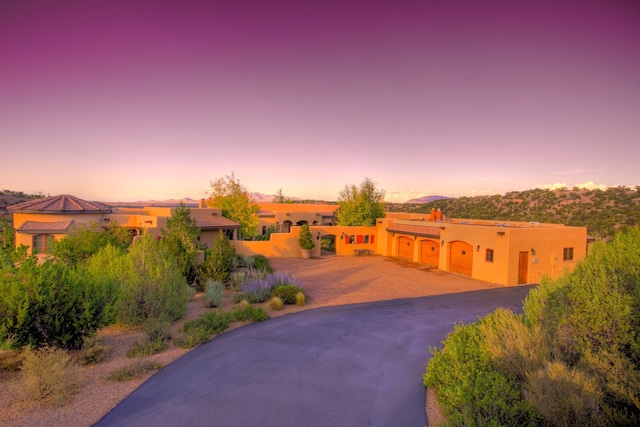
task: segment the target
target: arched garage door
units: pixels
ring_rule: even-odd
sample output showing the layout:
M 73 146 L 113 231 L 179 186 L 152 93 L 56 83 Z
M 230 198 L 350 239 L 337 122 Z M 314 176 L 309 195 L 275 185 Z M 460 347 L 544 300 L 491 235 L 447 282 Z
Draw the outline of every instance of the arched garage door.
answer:
M 398 257 L 413 260 L 414 246 L 414 239 L 404 236 L 400 236 L 398 239 Z
M 472 272 L 473 256 L 473 246 L 467 243 L 460 241 L 454 241 L 450 243 L 450 271 L 459 273 L 471 276 Z
M 433 240 L 422 240 L 420 243 L 420 262 L 423 263 L 432 265 L 437 266 L 439 265 L 439 254 L 440 246 L 438 242 Z

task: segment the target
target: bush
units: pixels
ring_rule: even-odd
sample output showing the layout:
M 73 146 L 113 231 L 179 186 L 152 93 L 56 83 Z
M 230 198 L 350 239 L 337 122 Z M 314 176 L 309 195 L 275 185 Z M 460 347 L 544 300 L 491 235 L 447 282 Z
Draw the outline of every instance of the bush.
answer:
M 302 292 L 298 292 L 296 295 L 296 304 L 299 306 L 305 306 L 306 302 L 306 295 Z
M 297 294 L 303 292 L 300 288 L 294 285 L 285 285 L 283 286 L 279 286 L 274 289 L 271 293 L 271 297 L 277 297 L 281 298 L 282 302 L 285 304 L 295 304 L 297 300 Z
M 138 325 L 151 318 L 162 318 L 172 321 L 179 319 L 185 315 L 190 295 L 190 288 L 186 283 L 181 271 L 174 258 L 165 253 L 164 247 L 150 235 L 146 234 L 133 245 L 129 253 L 124 257 L 118 273 L 118 278 L 120 282 L 120 293 L 118 302 L 119 312 L 119 320 L 125 325 Z
M 265 279 L 258 279 L 245 284 L 241 288 L 244 297 L 251 303 L 260 303 L 265 301 L 269 296 L 271 292 L 272 288 L 270 283 Z
M 168 342 L 160 339 L 154 340 L 148 340 L 140 342 L 135 342 L 132 348 L 126 352 L 127 357 L 134 357 L 147 356 L 161 352 L 168 348 Z
M 265 256 L 261 255 L 258 254 L 253 256 L 254 263 L 254 267 L 259 270 L 265 271 L 265 272 L 270 274 L 273 273 L 273 269 L 270 264 L 268 260 Z
M 169 322 L 159 319 L 149 319 L 143 326 L 146 333 L 146 339 L 141 342 L 135 342 L 133 347 L 127 353 L 127 357 L 147 356 L 161 352 L 168 348 L 168 342 L 171 338 L 171 326 Z
M 110 351 L 111 347 L 104 344 L 102 338 L 96 337 L 90 337 L 92 338 L 85 339 L 82 352 L 81 352 L 79 357 L 79 361 L 81 365 L 95 364 L 101 362 L 107 356 Z
M 208 308 L 217 307 L 221 307 L 222 305 L 224 289 L 225 288 L 223 284 L 217 281 L 207 280 L 205 287 L 205 291 L 203 297 L 203 301 L 204 305 Z
M 163 365 L 157 362 L 153 361 L 136 361 L 124 367 L 118 369 L 114 371 L 109 375 L 109 379 L 113 381 L 127 381 L 144 375 L 149 372 L 159 370 L 163 368 Z
M 213 248 L 205 250 L 205 259 L 199 268 L 199 276 L 201 282 L 211 279 L 224 283 L 228 282 L 230 273 L 233 269 L 235 256 L 235 249 L 231 244 L 225 235 L 221 232 L 214 243 Z
M 282 309 L 283 303 L 282 299 L 277 296 L 273 296 L 275 297 L 272 297 L 269 303 L 269 306 L 276 311 L 280 311 Z
M 240 321 L 245 321 L 250 320 L 256 322 L 264 321 L 270 318 L 261 307 L 253 307 L 247 303 L 247 304 L 240 307 L 232 311 L 233 320 Z
M 0 341 L 15 348 L 21 348 L 27 345 L 34 347 L 45 345 L 66 348 L 80 348 L 84 337 L 107 323 L 111 318 L 108 306 L 113 306 L 113 297 L 107 296 L 108 288 L 90 278 L 84 277 L 83 270 L 72 269 L 64 264 L 50 261 L 38 266 L 36 257 L 29 257 L 12 274 L 0 275 Z
M 44 347 L 38 350 L 28 348 L 24 350 L 24 360 L 21 367 L 22 375 L 20 389 L 24 396 L 31 400 L 44 400 L 49 401 L 56 405 L 62 405 L 77 391 L 78 383 L 78 371 L 71 358 L 66 351 L 52 347 Z
M 198 318 L 184 323 L 182 330 L 184 337 L 184 347 L 189 348 L 202 343 L 207 342 L 211 339 L 214 334 L 219 334 L 228 328 L 232 319 L 229 313 L 212 311 L 202 315 Z
M 299 240 L 299 244 L 302 249 L 307 250 L 312 250 L 315 245 L 312 238 L 308 224 L 303 224 L 300 229 Z
M 24 359 L 24 355 L 20 352 L 12 351 L 0 351 L 0 371 L 9 371 L 11 372 L 18 371 L 20 368 Z

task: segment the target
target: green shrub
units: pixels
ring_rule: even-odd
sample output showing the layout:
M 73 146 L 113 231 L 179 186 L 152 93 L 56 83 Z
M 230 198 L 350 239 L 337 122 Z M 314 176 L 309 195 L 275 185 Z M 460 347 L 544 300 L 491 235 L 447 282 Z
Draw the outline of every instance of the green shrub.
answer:
M 225 235 L 221 232 L 214 243 L 213 248 L 205 250 L 205 259 L 199 268 L 199 276 L 201 282 L 211 279 L 223 283 L 227 283 L 234 264 L 235 254 L 235 249 L 231 244 Z
M 253 256 L 254 264 L 255 269 L 264 271 L 269 274 L 273 273 L 274 271 L 269 262 L 267 258 L 263 255 L 258 254 Z
M 79 357 L 79 363 L 82 365 L 95 364 L 101 362 L 107 356 L 111 349 L 111 346 L 105 345 L 102 338 L 96 337 L 95 336 L 90 338 L 85 339 L 83 347 Z
M 283 306 L 283 302 L 281 298 L 277 296 L 273 296 L 275 297 L 272 297 L 269 303 L 269 305 L 272 309 L 276 311 L 280 311 L 281 310 Z
M 305 306 L 306 304 L 306 295 L 302 292 L 298 292 L 296 295 L 296 304 L 299 306 Z
M 425 386 L 434 388 L 443 411 L 451 425 L 538 425 L 539 416 L 533 407 L 523 400 L 522 392 L 518 384 L 500 373 L 491 362 L 491 355 L 483 346 L 479 325 L 477 323 L 469 325 L 456 325 L 454 332 L 448 335 L 441 350 L 431 349 L 433 356 L 430 360 L 423 378 Z
M 277 297 L 281 298 L 284 304 L 295 304 L 297 300 L 296 300 L 298 292 L 299 293 L 303 291 L 300 288 L 294 285 L 286 285 L 282 286 L 277 286 L 271 293 L 271 297 Z
M 241 303 L 245 300 L 247 304 L 249 304 L 248 297 L 246 293 L 241 292 L 236 294 L 235 294 L 233 298 L 233 302 L 237 304 L 237 303 Z
M 111 316 L 107 314 L 108 308 L 113 302 L 113 298 L 107 295 L 109 288 L 84 275 L 84 270 L 71 268 L 62 263 L 49 261 L 38 266 L 36 257 L 30 257 L 10 274 L 0 276 L 0 342 L 18 348 L 28 345 L 35 347 L 47 345 L 65 348 L 80 348 L 84 337 L 107 323 Z
M 27 399 L 34 400 L 44 400 L 49 401 L 55 405 L 62 405 L 77 391 L 79 380 L 77 368 L 72 362 L 71 358 L 66 351 L 52 347 L 44 347 L 36 350 L 27 347 L 24 351 L 24 360 L 21 367 L 22 375 L 20 386 L 20 390 Z
M 223 284 L 219 282 L 211 280 L 207 280 L 205 287 L 205 291 L 203 297 L 203 302 L 206 308 L 218 307 L 222 306 L 224 290 L 225 288 Z
M 179 319 L 185 315 L 190 295 L 190 290 L 175 259 L 165 252 L 164 247 L 155 239 L 150 234 L 146 234 L 133 245 L 129 253 L 124 258 L 118 272 L 118 277 L 120 284 L 120 292 L 118 301 L 119 315 L 120 322 L 127 325 L 138 325 L 151 318 L 164 318 L 171 321 Z
M 239 321 L 243 321 L 250 320 L 256 322 L 264 321 L 270 318 L 266 313 L 263 308 L 259 307 L 253 307 L 247 303 L 247 304 L 240 307 L 231 312 L 234 320 Z
M 238 290 L 246 282 L 247 278 L 247 270 L 240 270 L 231 272 L 229 278 L 229 283 L 230 289 L 234 290 Z
M 222 311 L 218 312 L 212 311 L 202 315 L 196 319 L 185 322 L 182 330 L 184 337 L 184 346 L 187 348 L 209 341 L 214 334 L 219 334 L 228 328 L 232 319 L 231 315 Z
M 138 342 L 136 341 L 131 349 L 126 352 L 127 357 L 136 357 L 147 356 L 158 353 L 162 352 L 168 348 L 168 342 L 164 340 L 158 339 L 150 340 Z
M 157 319 L 153 318 L 147 320 L 143 325 L 143 329 L 147 336 L 147 341 L 154 341 L 158 340 L 163 341 L 169 341 L 172 335 L 171 326 L 170 322 L 162 319 Z
M 132 363 L 124 367 L 117 369 L 110 374 L 108 378 L 113 381 L 128 381 L 146 374 L 149 372 L 159 370 L 163 368 L 163 365 L 154 361 L 145 361 L 141 360 Z

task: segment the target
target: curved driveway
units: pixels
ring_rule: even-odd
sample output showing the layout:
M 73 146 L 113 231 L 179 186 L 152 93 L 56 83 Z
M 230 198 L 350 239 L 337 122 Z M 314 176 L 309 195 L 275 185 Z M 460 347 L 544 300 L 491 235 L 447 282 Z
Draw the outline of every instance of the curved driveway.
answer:
M 254 324 L 228 332 L 201 346 L 161 370 L 98 422 L 98 426 L 330 426 L 423 426 L 427 424 L 425 412 L 425 394 L 421 379 L 429 355 L 428 346 L 439 346 L 456 321 L 470 322 L 500 306 L 521 312 L 522 302 L 531 287 L 523 286 L 400 300 L 319 308 Z

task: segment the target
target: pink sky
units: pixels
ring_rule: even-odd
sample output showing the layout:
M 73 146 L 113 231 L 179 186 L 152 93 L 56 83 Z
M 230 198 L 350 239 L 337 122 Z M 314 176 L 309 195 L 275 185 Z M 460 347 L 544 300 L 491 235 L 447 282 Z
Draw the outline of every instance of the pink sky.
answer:
M 86 199 L 107 201 L 205 196 L 211 180 L 233 173 L 251 191 L 273 194 L 281 187 L 285 195 L 334 200 L 345 184 L 358 183 L 368 176 L 387 192 L 389 202 L 430 194 L 454 196 L 501 193 L 557 184 L 640 185 L 640 4 L 636 1 L 292 1 L 34 1 L 0 1 L 0 188 L 48 194 L 70 193 Z

